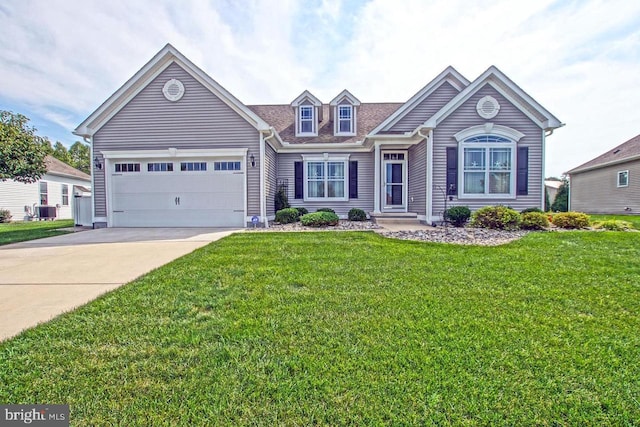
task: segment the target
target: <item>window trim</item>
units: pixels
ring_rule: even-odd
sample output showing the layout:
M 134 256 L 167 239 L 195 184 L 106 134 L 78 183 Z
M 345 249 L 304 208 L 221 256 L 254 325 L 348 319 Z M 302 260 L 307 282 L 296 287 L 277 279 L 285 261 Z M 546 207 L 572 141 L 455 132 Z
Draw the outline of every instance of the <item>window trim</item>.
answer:
M 46 181 L 41 181 L 43 180 L 39 181 L 39 196 L 40 206 L 47 206 L 49 201 L 48 198 L 48 182 Z M 43 183 L 44 185 L 44 192 L 42 191 L 43 187 Z M 43 194 L 44 196 L 44 204 L 43 201 Z
M 297 133 L 296 136 L 317 136 L 317 122 L 316 118 L 317 114 L 316 107 L 313 105 L 308 105 L 298 105 L 296 113 L 297 113 L 296 122 Z M 302 121 L 303 123 L 302 115 L 302 108 L 307 109 L 307 108 L 311 111 L 311 115 L 310 119 L 305 119 L 304 122 L 311 121 L 311 132 L 302 132 Z
M 147 168 L 146 172 L 149 173 L 173 173 L 174 171 L 174 163 L 170 161 L 169 162 L 161 161 L 153 161 L 147 163 Z M 166 165 L 166 170 L 161 170 L 162 167 L 160 166 L 160 170 L 156 169 L 155 165 Z
M 617 188 L 624 188 L 629 186 L 629 170 L 622 170 L 617 172 Z M 621 184 L 620 178 L 625 174 L 626 176 L 626 182 L 625 184 Z
M 61 205 L 64 206 L 69 206 L 69 185 L 67 184 L 62 184 L 61 187 Z M 66 197 L 66 201 L 65 203 L 65 199 Z
M 239 160 L 213 160 L 213 167 L 212 171 L 218 173 L 230 172 L 232 173 L 243 172 L 243 162 Z M 223 164 L 226 164 L 227 170 L 222 168 Z M 229 169 L 229 165 L 233 165 L 233 168 Z M 219 168 L 216 167 L 219 166 Z M 238 168 L 235 167 L 238 166 Z
M 303 164 L 303 200 L 306 202 L 349 201 L 349 161 L 350 155 L 340 156 L 331 156 L 326 154 L 322 156 L 314 156 L 304 155 L 302 156 Z M 315 163 L 323 162 L 324 172 L 323 180 L 324 184 L 325 194 L 328 194 L 328 184 L 329 180 L 328 173 L 328 163 L 343 163 L 344 172 L 343 187 L 343 197 L 308 197 L 308 162 Z
M 140 162 L 128 162 L 130 163 L 122 162 L 117 162 L 119 163 L 114 163 L 114 173 L 140 173 L 141 171 L 141 166 Z M 125 165 L 127 170 L 123 170 L 123 165 Z M 133 170 L 129 170 L 129 166 L 133 166 L 132 167 Z M 120 170 L 116 169 L 120 168 Z
M 497 135 L 489 133 L 483 133 L 481 134 L 469 135 L 463 140 L 459 142 L 458 147 L 459 152 L 458 159 L 458 199 L 517 199 L 517 155 L 517 143 L 512 139 L 508 138 L 503 135 Z M 508 148 L 510 151 L 510 169 L 503 171 L 510 173 L 509 186 L 509 193 L 488 193 L 489 182 L 492 171 L 490 167 L 491 148 Z M 465 172 L 470 172 L 465 170 L 465 148 L 477 148 L 484 149 L 485 168 L 481 171 L 484 172 L 484 189 L 485 193 L 465 193 Z M 508 140 L 503 142 L 471 142 L 468 140 L 483 136 L 491 136 Z
M 340 104 L 335 106 L 334 115 L 335 119 L 334 120 L 335 124 L 334 131 L 335 136 L 352 136 L 356 135 L 356 110 L 353 105 L 349 104 Z M 340 125 L 341 121 L 345 121 L 348 119 L 340 119 L 340 110 L 343 108 L 349 109 L 350 113 L 350 117 L 348 120 L 350 124 L 350 131 L 346 132 L 340 132 Z

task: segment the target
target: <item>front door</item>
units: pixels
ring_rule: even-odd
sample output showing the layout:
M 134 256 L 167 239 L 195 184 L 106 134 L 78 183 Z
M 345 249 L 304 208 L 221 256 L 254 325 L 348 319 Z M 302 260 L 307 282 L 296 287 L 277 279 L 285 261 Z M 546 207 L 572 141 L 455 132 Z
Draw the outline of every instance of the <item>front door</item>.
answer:
M 382 204 L 383 211 L 397 211 L 406 212 L 406 162 L 404 153 L 384 153 L 383 162 L 383 177 L 384 181 L 382 198 L 383 202 Z

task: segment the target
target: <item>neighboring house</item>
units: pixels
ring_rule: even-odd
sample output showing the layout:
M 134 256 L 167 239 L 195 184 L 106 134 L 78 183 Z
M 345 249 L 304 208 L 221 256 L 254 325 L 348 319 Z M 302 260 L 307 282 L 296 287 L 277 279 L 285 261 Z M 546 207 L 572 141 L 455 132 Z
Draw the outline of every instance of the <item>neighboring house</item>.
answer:
M 562 181 L 550 180 L 545 180 L 544 182 L 547 193 L 549 197 L 549 201 L 551 205 L 553 203 L 555 199 L 559 189 L 563 182 Z
M 90 176 L 47 154 L 45 158 L 46 172 L 37 182 L 28 184 L 23 183 L 12 180 L 0 181 L 0 208 L 10 210 L 12 217 L 12 221 L 18 221 L 34 219 L 39 219 L 41 212 L 44 217 L 46 212 L 39 207 L 51 207 L 46 211 L 58 219 L 71 219 L 76 217 L 76 199 L 81 196 L 90 196 L 91 180 Z
M 614 214 L 638 214 L 640 210 L 640 134 L 613 149 L 569 171 L 570 179 L 570 210 L 591 213 Z
M 330 206 L 343 218 L 352 207 L 360 208 L 372 215 L 410 215 L 428 224 L 442 218 L 446 196 L 448 205 L 466 205 L 473 209 L 492 204 L 504 204 L 519 209 L 544 206 L 544 139 L 563 124 L 495 67 L 491 67 L 471 82 L 450 66 L 405 103 L 365 103 L 345 89 L 326 104 L 306 90 L 289 104 L 246 106 L 169 44 L 73 131 L 92 145 L 95 226 L 247 226 L 254 222 L 266 226 L 274 217 L 274 196 L 280 185 L 286 190 L 290 204 L 312 210 Z

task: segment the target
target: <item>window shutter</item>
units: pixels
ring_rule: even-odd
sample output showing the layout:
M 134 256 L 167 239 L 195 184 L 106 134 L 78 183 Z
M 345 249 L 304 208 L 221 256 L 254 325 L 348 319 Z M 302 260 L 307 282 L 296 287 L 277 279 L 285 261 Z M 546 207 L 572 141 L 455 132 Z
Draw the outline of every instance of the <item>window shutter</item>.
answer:
M 528 195 L 528 147 L 519 147 L 517 154 L 517 195 Z
M 294 180 L 295 194 L 294 199 L 303 199 L 303 195 L 304 193 L 303 188 L 304 184 L 303 171 L 303 162 L 299 161 L 294 162 Z
M 349 161 L 349 198 L 358 198 L 358 161 Z
M 458 163 L 458 151 L 457 147 L 447 147 L 446 152 L 447 157 L 446 164 L 447 162 L 446 174 L 446 195 L 457 195 L 457 187 L 458 173 L 457 169 Z

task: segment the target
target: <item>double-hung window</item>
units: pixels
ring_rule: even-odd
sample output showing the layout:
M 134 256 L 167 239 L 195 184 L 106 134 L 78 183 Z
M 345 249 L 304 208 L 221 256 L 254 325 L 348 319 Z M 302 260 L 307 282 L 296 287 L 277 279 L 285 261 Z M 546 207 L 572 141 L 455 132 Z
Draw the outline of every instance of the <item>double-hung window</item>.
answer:
M 305 200 L 322 200 L 326 199 L 341 200 L 347 200 L 347 195 L 348 171 L 346 159 L 310 159 L 305 161 Z
M 515 162 L 516 146 L 514 142 L 506 138 L 494 135 L 482 135 L 465 139 L 460 145 L 462 153 L 460 157 L 461 166 L 459 169 L 461 174 L 462 188 L 461 197 L 515 197 Z
M 69 204 L 69 186 L 66 184 L 62 184 L 61 188 L 62 192 L 61 197 L 63 206 L 68 206 Z
M 630 171 L 627 170 L 623 171 L 618 171 L 617 176 L 617 187 L 626 187 L 628 186 L 629 178 L 629 172 Z
M 353 106 L 349 105 L 340 105 L 337 107 L 338 111 L 338 125 L 337 134 L 351 134 L 354 132 L 353 119 Z
M 299 133 L 304 134 L 311 134 L 315 133 L 314 124 L 314 106 L 302 105 L 304 106 L 299 106 Z
M 47 205 L 48 203 L 48 186 L 46 181 L 41 181 L 40 180 L 39 185 L 40 205 Z

